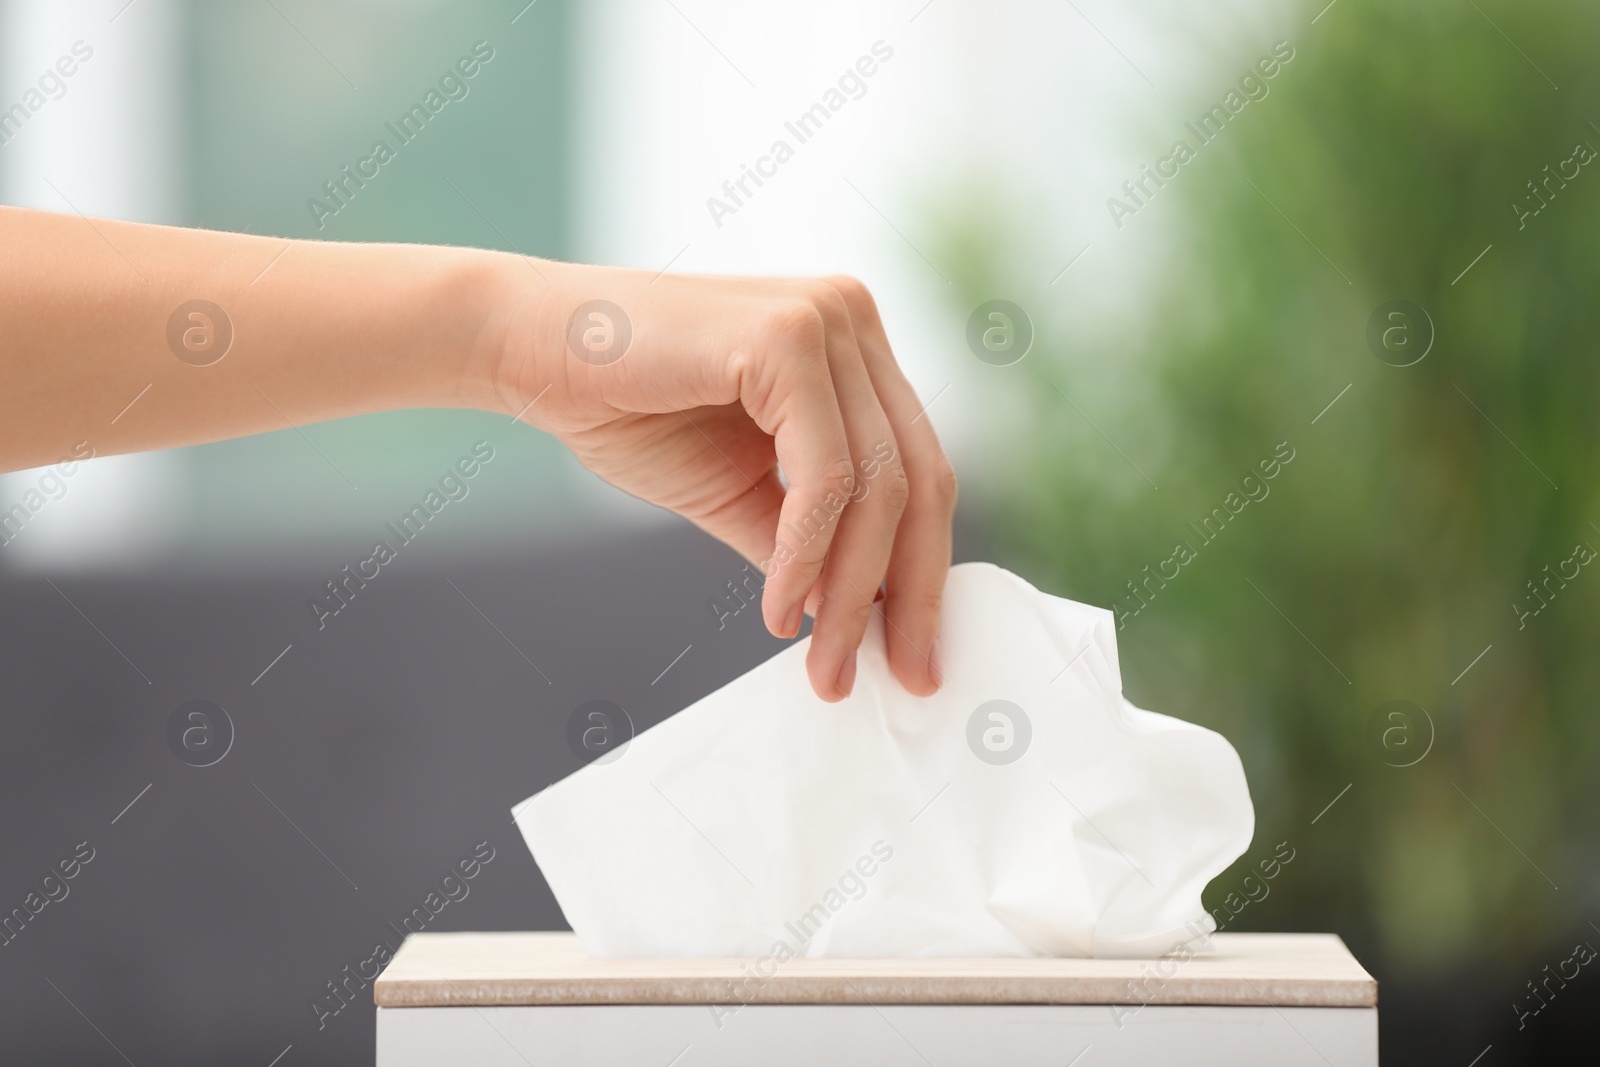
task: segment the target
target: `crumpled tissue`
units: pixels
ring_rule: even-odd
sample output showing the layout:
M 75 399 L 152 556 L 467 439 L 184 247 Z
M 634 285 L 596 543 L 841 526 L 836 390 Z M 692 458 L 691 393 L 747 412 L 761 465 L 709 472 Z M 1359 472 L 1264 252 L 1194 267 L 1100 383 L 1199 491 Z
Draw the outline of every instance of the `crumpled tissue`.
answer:
M 591 957 L 877 957 L 1158 956 L 1214 930 L 1200 891 L 1250 845 L 1255 816 L 1240 760 L 1230 743 L 1212 730 L 1137 708 L 1123 697 L 1112 613 L 1046 594 L 993 564 L 952 567 L 944 593 L 940 645 L 944 684 L 932 697 L 913 697 L 894 679 L 887 664 L 881 613 L 875 615 L 861 650 L 853 694 L 835 705 L 814 696 L 804 669 L 808 638 L 512 809 L 516 822 L 567 919 Z

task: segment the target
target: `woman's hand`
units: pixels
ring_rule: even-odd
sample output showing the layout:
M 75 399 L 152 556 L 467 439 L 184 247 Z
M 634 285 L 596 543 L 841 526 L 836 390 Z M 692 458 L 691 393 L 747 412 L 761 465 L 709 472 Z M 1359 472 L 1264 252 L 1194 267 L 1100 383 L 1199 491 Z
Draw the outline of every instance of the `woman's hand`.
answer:
M 807 610 L 816 618 L 807 670 L 817 694 L 832 702 L 849 694 L 855 678 L 856 653 L 882 584 L 890 667 L 908 691 L 927 696 L 940 685 L 937 646 L 940 598 L 950 559 L 955 476 L 915 393 L 896 363 L 872 297 L 863 284 L 847 277 L 792 280 L 677 276 L 541 262 L 542 286 L 525 264 L 507 260 L 508 284 L 526 294 L 492 327 L 500 332 L 496 386 L 509 410 L 560 438 L 591 471 L 627 492 L 683 515 L 760 566 L 766 577 L 762 615 L 776 636 L 794 636 Z
M 776 635 L 794 636 L 806 608 L 817 616 L 808 668 L 818 694 L 837 701 L 852 689 L 858 646 L 882 583 L 890 665 L 909 691 L 928 695 L 939 685 L 936 645 L 941 592 L 950 561 L 955 480 L 920 403 L 894 361 L 873 301 L 857 281 L 699 278 L 570 265 L 475 249 L 303 241 L 128 223 L 0 207 L 0 337 L 0 471 L 43 465 L 85 444 L 97 455 L 176 447 L 397 408 L 455 406 L 512 412 L 558 436 L 590 469 L 626 491 L 680 513 L 763 567 L 765 622 Z

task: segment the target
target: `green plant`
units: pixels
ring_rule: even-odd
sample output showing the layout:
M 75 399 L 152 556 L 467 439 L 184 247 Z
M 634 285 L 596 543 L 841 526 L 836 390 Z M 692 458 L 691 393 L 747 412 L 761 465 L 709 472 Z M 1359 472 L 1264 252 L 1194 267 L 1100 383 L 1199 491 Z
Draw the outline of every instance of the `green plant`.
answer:
M 999 295 L 1033 310 L 1040 340 L 1002 386 L 1018 405 L 995 430 L 1007 443 L 982 496 L 1004 561 L 1046 588 L 1101 605 L 1138 606 L 1130 589 L 1186 541 L 1195 552 L 1120 629 L 1124 679 L 1135 702 L 1220 729 L 1242 751 L 1258 811 L 1254 849 L 1215 886 L 1230 889 L 1257 855 L 1288 839 L 1300 856 L 1278 890 L 1239 922 L 1256 928 L 1331 927 L 1420 973 L 1479 957 L 1523 955 L 1579 926 L 1594 900 L 1600 671 L 1593 612 L 1600 603 L 1600 567 L 1544 585 L 1537 616 L 1528 583 L 1570 573 L 1576 545 L 1600 546 L 1596 491 L 1600 254 L 1600 169 L 1578 161 L 1577 143 L 1600 149 L 1600 102 L 1591 55 L 1600 36 L 1600 10 L 1574 4 L 1343 1 L 1296 38 L 1297 59 L 1161 196 L 1168 224 L 1180 204 L 1184 229 L 1137 312 L 1147 324 L 1120 343 L 1067 297 L 1081 272 L 1052 288 L 1004 266 L 1044 257 L 1031 236 L 985 241 L 974 217 L 947 218 L 948 246 L 963 251 L 960 313 Z M 1397 297 L 1423 306 L 1437 334 L 1425 359 L 1404 368 L 1380 360 L 1366 342 L 1369 317 Z M 1432 720 L 1432 748 L 1410 767 L 1377 744 L 1388 721 L 1369 723 L 1382 703 L 1411 700 Z M 1295 459 L 1210 542 L 1191 528 L 1283 441 Z M 1397 739 L 1421 748 L 1427 724 Z M 1163 222 L 1142 214 L 1128 228 Z

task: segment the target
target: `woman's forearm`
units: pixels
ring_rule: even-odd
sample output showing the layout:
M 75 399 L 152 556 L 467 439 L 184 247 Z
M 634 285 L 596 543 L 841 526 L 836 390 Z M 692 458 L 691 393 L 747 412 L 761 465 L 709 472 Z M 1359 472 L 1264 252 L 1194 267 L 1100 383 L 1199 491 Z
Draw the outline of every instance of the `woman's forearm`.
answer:
M 504 406 L 491 387 L 498 347 L 488 339 L 521 299 L 538 302 L 544 282 L 530 266 L 523 287 L 505 285 L 509 256 L 473 249 L 315 242 L 144 225 L 0 207 L 0 378 L 0 471 L 55 462 L 85 440 L 99 455 L 166 448 L 286 428 L 349 415 L 406 407 Z

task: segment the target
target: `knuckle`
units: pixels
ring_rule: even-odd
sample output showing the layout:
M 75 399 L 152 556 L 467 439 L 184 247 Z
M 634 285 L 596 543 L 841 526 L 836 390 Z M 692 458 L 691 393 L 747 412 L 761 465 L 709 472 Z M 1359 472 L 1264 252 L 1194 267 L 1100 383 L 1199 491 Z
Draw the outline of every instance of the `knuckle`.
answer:
M 822 312 L 810 301 L 798 301 L 786 304 L 771 313 L 765 325 L 765 332 L 781 343 L 807 353 L 822 354 L 824 348 L 825 324 Z
M 847 498 L 851 495 L 855 485 L 855 468 L 848 454 L 842 453 L 825 463 L 819 473 L 819 488 L 822 493 Z
M 912 490 L 910 480 L 902 465 L 898 463 L 891 467 L 886 468 L 879 473 L 877 491 L 884 507 L 896 513 L 904 512 L 910 501 Z
M 827 283 L 854 315 L 876 314 L 875 301 L 868 287 L 861 280 L 849 275 L 833 275 L 826 279 Z
M 911 613 L 938 620 L 942 611 L 942 584 L 936 584 L 907 595 L 902 593 L 899 599 L 899 608 L 903 611 L 910 609 Z
M 848 583 L 840 582 L 832 592 L 833 609 L 836 614 L 835 618 L 842 620 L 852 632 L 864 630 L 874 609 L 874 601 L 872 596 Z
M 921 628 L 920 621 L 929 618 L 938 619 L 942 610 L 944 585 L 944 577 L 914 572 L 895 581 L 891 580 L 886 588 L 885 611 L 904 631 L 901 636 L 917 634 Z
M 850 319 L 850 309 L 844 297 L 837 288 L 826 282 L 819 281 L 805 284 L 804 291 L 807 300 L 820 315 L 824 324 L 841 325 L 848 323 Z
M 941 457 L 935 466 L 930 477 L 929 492 L 931 497 L 941 508 L 953 511 L 957 502 L 959 491 L 957 475 L 948 458 Z

